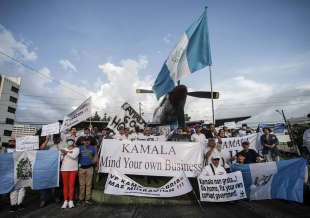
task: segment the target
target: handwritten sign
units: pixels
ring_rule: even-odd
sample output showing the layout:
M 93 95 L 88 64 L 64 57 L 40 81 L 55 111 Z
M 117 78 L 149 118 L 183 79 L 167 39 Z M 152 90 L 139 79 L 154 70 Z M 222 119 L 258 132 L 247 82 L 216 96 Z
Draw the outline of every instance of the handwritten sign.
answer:
M 242 173 L 239 171 L 223 175 L 209 176 L 199 176 L 198 181 L 200 192 L 200 197 L 201 201 L 216 202 L 221 202 L 232 201 L 241 199 L 246 198 L 246 194 L 243 181 Z
M 20 151 L 31 150 L 39 149 L 39 137 L 37 136 L 25 136 L 23 137 L 17 137 L 16 140 L 16 151 Z
M 41 136 L 45 136 L 49 135 L 58 134 L 59 132 L 60 127 L 59 122 L 56 122 L 51 124 L 45 125 L 42 126 L 42 131 Z

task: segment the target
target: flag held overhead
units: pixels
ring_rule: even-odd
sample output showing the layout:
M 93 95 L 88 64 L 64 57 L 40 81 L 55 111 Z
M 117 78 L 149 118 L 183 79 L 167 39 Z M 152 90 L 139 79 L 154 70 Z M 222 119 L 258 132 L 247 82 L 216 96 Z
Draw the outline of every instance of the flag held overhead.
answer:
M 207 20 L 207 10 L 205 9 L 203 13 L 198 20 L 193 23 L 185 32 L 176 46 L 172 51 L 165 62 L 153 86 L 153 89 L 156 95 L 157 99 L 171 91 L 175 86 L 176 82 L 182 78 L 204 67 L 212 64 L 210 47 L 208 31 Z

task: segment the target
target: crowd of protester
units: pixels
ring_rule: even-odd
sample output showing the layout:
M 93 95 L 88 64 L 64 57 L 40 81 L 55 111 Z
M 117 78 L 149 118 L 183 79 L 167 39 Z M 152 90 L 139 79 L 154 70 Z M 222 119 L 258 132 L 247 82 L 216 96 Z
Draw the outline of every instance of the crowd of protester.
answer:
M 107 128 L 100 130 L 96 127 L 91 130 L 89 128 L 85 128 L 82 133 L 73 128 L 66 134 L 58 134 L 51 136 L 40 137 L 39 144 L 40 150 L 54 149 L 60 151 L 61 155 L 60 174 L 60 186 L 56 188 L 40 190 L 40 207 L 44 207 L 49 201 L 53 200 L 58 204 L 62 198 L 63 200 L 61 208 L 71 208 L 75 207 L 75 203 L 88 205 L 92 204 L 91 199 L 91 193 L 93 182 L 94 174 L 97 170 L 98 157 L 101 143 L 103 139 L 134 140 L 150 140 L 155 141 L 159 140 L 176 141 L 187 141 L 198 142 L 202 145 L 202 149 L 204 157 L 204 168 L 201 173 L 205 175 L 222 175 L 229 171 L 229 165 L 223 157 L 221 150 L 222 139 L 230 137 L 241 137 L 256 132 L 244 124 L 241 129 L 230 129 L 226 127 L 216 128 L 212 124 L 207 126 L 195 125 L 181 129 L 177 129 L 171 132 L 161 132 L 156 128 L 147 127 L 143 129 L 136 128 L 130 131 L 128 128 L 121 129 L 116 133 Z M 255 150 L 249 148 L 250 144 L 244 140 L 242 144 L 243 149 L 230 159 L 240 164 L 244 164 L 279 160 L 279 153 L 277 148 L 278 142 L 276 135 L 272 134 L 271 129 L 265 128 L 261 137 L 262 153 L 258 154 Z M 25 189 L 21 188 L 10 193 L 10 200 L 11 206 L 10 211 L 22 210 L 24 207 L 22 203 L 25 196 Z M 11 138 L 5 152 L 15 152 L 15 138 Z

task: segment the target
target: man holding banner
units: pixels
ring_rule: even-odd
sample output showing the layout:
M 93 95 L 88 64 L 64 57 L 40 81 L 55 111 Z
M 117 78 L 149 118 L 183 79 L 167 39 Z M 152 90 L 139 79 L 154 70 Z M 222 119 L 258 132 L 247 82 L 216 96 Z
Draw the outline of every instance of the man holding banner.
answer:
M 24 209 L 24 207 L 22 203 L 25 196 L 25 188 L 23 187 L 20 188 L 15 190 L 11 192 L 10 193 L 10 212 L 17 212 L 15 211 L 20 210 Z M 9 148 L 6 149 L 7 154 L 8 153 L 11 153 L 15 152 L 16 144 L 15 138 L 12 137 L 9 141 Z

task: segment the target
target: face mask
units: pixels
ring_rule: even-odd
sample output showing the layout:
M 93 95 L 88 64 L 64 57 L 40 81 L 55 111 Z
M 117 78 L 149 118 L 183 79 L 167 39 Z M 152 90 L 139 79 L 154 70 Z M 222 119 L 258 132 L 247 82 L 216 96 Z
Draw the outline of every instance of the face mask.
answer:
M 66 143 L 70 146 L 74 144 L 74 142 L 73 141 L 69 141 Z

